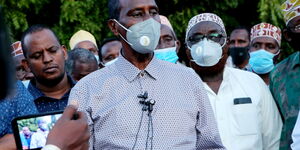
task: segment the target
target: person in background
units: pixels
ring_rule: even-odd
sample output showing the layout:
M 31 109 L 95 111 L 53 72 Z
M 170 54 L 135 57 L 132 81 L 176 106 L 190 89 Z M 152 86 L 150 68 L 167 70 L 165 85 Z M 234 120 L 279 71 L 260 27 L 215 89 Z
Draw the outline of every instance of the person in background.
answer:
M 75 83 L 70 76 L 68 76 L 65 70 L 65 62 L 67 58 L 67 54 L 65 46 L 61 45 L 60 44 L 54 32 L 49 28 L 42 25 L 34 25 L 26 30 L 23 34 L 22 39 L 22 46 L 25 58 L 26 58 L 25 64 L 28 66 L 34 75 L 34 80 L 31 80 L 28 87 L 28 90 L 34 98 L 34 102 L 39 112 L 45 112 L 62 110 L 66 107 L 69 95 L 70 90 L 75 84 Z
M 66 62 L 66 69 L 68 74 L 76 81 L 78 81 L 85 76 L 92 72 L 96 71 L 98 68 L 97 60 L 91 52 L 81 48 L 76 48 L 68 52 L 68 58 Z
M 155 51 L 154 52 L 155 57 L 162 60 L 168 61 L 172 63 L 178 63 L 178 58 L 179 58 L 177 54 L 180 48 L 180 42 L 177 38 L 175 33 L 168 19 L 164 16 L 160 15 L 161 22 L 160 33 L 160 37 L 159 42 Z
M 267 150 L 278 150 L 282 123 L 279 113 L 273 98 L 268 88 L 260 77 L 253 73 L 225 66 L 228 55 L 228 45 L 225 27 L 221 18 L 215 14 L 209 13 L 202 13 L 190 19 L 186 33 L 186 41 L 187 45 L 190 50 L 189 56 L 191 60 L 191 66 L 201 78 L 204 83 L 204 87 L 211 103 L 217 122 L 222 142 L 228 150 L 240 150 L 244 149 Z
M 280 52 L 281 38 L 281 30 L 280 28 L 268 23 L 261 23 L 256 25 L 251 28 L 251 36 L 250 49 L 249 70 L 259 75 L 264 81 L 268 86 L 269 84 L 269 75 L 272 70 L 274 67 L 277 61 L 278 56 Z
M 22 128 L 22 133 L 19 135 L 23 136 L 25 141 L 24 142 L 26 142 L 25 146 L 26 145 L 29 147 L 27 148 L 31 148 L 28 146 L 30 146 L 32 133 L 31 133 L 30 129 L 26 126 Z M 21 144 L 23 145 L 25 144 Z M 23 140 L 22 142 L 23 143 Z
M 154 55 L 154 51 L 159 41 L 160 35 L 160 20 L 157 6 L 155 0 L 110 0 L 108 5 L 110 18 L 108 21 L 108 25 L 114 35 L 121 39 L 122 47 L 119 57 L 115 63 L 94 72 L 79 81 L 71 92 L 70 99 L 76 98 L 79 103 L 79 109 L 88 114 L 88 122 L 90 129 L 91 136 L 90 143 L 90 149 L 100 150 L 101 149 L 211 149 L 220 150 L 224 148 L 220 140 L 219 134 L 211 107 L 204 90 L 202 81 L 192 69 L 157 59 Z
M 95 37 L 89 32 L 84 30 L 79 30 L 70 38 L 69 45 L 71 49 L 71 50 L 75 48 L 82 48 L 88 50 L 92 52 L 96 58 L 98 63 L 100 63 L 98 51 L 98 48 Z
M 111 38 L 108 38 L 102 41 L 100 48 L 98 54 L 99 52 L 100 65 L 99 63 L 100 68 L 102 68 L 106 66 L 110 65 L 116 61 L 118 56 L 119 56 L 120 52 L 122 48 L 122 45 L 119 39 L 115 37 Z
M 247 28 L 243 27 L 236 27 L 231 33 L 229 39 L 229 56 L 227 62 L 227 64 L 231 67 L 237 68 L 240 69 L 245 70 L 248 68 L 249 58 L 250 58 L 249 51 L 250 38 L 250 34 Z
M 17 80 L 21 80 L 25 86 L 27 88 L 31 79 L 35 78 L 34 77 L 32 73 L 28 67 L 26 67 L 25 63 L 25 59 L 21 45 L 21 41 L 17 41 L 11 45 L 13 51 L 12 52 L 13 59 L 15 63 L 16 72 L 16 76 Z
M 14 69 L 12 63 L 13 61 L 10 53 L 8 50 L 10 41 L 8 37 L 7 28 L 5 24 L 1 7 L 0 8 L 0 61 L 1 59 L 0 66 L 3 72 L 2 72 L 0 80 L 0 86 L 2 90 L 0 92 L 0 108 L 3 112 L 0 116 L 0 150 L 16 150 L 16 146 L 14 138 L 12 134 L 11 122 L 13 118 L 20 116 L 38 113 L 35 107 L 31 96 L 22 83 L 18 80 L 16 84 L 14 84 L 14 76 L 15 78 Z M 77 101 L 72 101 L 69 106 L 67 106 L 61 118 L 57 122 L 50 133 L 47 139 L 47 144 L 42 150 L 72 150 L 76 149 L 87 150 L 88 148 L 88 141 L 90 136 L 86 120 L 86 116 L 81 112 L 77 111 L 78 105 Z M 76 120 L 72 119 L 75 113 L 79 119 Z M 15 90 L 13 85 L 15 85 Z
M 44 147 L 46 144 L 46 139 L 49 133 L 49 129 L 48 125 L 46 121 L 42 119 L 40 119 L 36 122 L 38 123 L 38 127 L 37 131 L 32 134 L 32 136 L 30 146 L 31 149 L 40 148 Z
M 300 51 L 300 11 L 299 13 L 300 5 L 300 0 L 287 0 L 282 4 L 281 8 L 282 8 L 286 25 L 285 29 L 283 29 L 283 34 L 285 38 L 288 42 L 291 47 L 296 51 L 285 59 L 276 65 L 272 72 L 270 74 L 270 89 L 276 102 L 281 114 L 284 123 L 283 126 L 280 143 L 280 150 L 287 150 L 291 149 L 292 137 L 292 132 L 296 122 L 299 110 L 300 104 Z M 298 143 L 300 139 L 295 139 L 295 147 Z M 294 149 L 298 150 L 300 148 L 296 146 Z M 295 130 L 299 129 L 299 126 L 294 129 Z

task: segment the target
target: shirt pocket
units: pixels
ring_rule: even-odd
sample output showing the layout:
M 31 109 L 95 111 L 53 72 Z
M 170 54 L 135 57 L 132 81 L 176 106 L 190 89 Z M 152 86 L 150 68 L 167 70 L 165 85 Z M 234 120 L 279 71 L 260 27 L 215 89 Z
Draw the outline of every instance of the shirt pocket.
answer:
M 234 133 L 239 136 L 252 135 L 254 135 L 258 133 L 258 119 L 257 110 L 255 105 L 251 103 L 252 104 L 245 104 L 233 105 L 233 125 L 232 125 Z

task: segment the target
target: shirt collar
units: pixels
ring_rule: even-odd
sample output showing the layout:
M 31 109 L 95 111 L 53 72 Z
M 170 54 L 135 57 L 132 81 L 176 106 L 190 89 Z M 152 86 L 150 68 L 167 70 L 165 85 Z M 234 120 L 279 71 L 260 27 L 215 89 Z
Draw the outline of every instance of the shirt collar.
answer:
M 298 52 L 300 51 L 296 52 L 295 56 L 293 57 L 292 64 L 292 68 L 295 68 L 297 66 L 295 65 L 300 65 L 300 52 Z
M 28 86 L 28 90 L 33 97 L 34 99 L 35 100 L 41 97 L 45 97 L 45 94 L 36 87 L 35 80 L 31 80 Z M 76 81 L 71 78 L 71 76 L 67 75 L 68 81 L 68 82 L 71 86 L 71 89 L 76 83 Z M 62 98 L 66 96 L 67 93 L 67 96 L 69 92 L 67 92 Z
M 134 65 L 121 55 L 120 55 L 118 59 L 115 64 L 116 64 L 117 70 L 130 82 L 131 82 L 143 71 L 149 75 L 151 77 L 156 80 L 157 79 L 159 74 L 158 69 L 158 67 L 162 67 L 157 59 L 154 56 L 152 59 L 145 69 L 143 70 L 141 70 L 134 66 Z

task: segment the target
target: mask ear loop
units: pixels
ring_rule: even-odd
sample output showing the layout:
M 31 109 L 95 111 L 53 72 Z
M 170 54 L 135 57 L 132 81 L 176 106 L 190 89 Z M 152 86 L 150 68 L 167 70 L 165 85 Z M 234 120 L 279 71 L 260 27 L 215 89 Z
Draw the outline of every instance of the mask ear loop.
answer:
M 280 48 L 277 53 L 274 54 L 274 56 L 278 55 L 281 51 Z
M 113 19 L 115 22 L 125 30 L 128 32 L 132 32 L 132 31 L 128 29 L 121 24 L 115 19 Z M 119 33 L 120 37 L 128 44 L 131 46 L 134 45 L 129 42 Z

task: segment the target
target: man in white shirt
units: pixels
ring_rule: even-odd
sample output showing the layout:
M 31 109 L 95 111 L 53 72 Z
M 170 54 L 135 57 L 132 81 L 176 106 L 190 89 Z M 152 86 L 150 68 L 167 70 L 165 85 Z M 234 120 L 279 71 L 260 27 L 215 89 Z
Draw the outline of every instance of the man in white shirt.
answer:
M 216 118 L 222 142 L 227 149 L 232 150 L 243 150 L 247 149 L 264 150 L 278 150 L 279 146 L 279 141 L 282 125 L 281 119 L 275 103 L 269 90 L 260 77 L 250 72 L 228 67 L 224 67 L 227 59 L 228 43 L 225 28 L 222 20 L 217 15 L 209 13 L 204 13 L 193 17 L 189 22 L 186 34 L 186 42 L 189 49 L 188 56 L 192 59 L 191 64 L 192 67 L 198 74 L 204 82 L 204 86 L 206 90 Z

